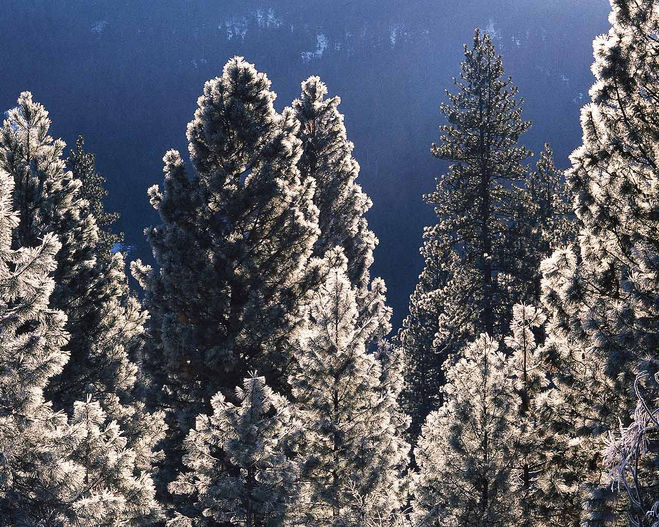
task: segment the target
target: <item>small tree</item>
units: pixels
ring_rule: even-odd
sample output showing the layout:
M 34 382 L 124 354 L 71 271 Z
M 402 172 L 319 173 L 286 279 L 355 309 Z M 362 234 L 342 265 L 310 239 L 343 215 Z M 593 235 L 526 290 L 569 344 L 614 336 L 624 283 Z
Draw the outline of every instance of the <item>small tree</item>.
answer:
M 123 232 L 118 234 L 112 231 L 111 226 L 120 218 L 118 213 L 105 211 L 104 200 L 108 193 L 104 186 L 106 182 L 105 178 L 97 172 L 95 155 L 84 150 L 84 138 L 80 135 L 76 141 L 75 149 L 71 151 L 67 160 L 67 164 L 74 177 L 81 182 L 80 195 L 87 203 L 99 229 L 99 239 L 97 245 L 98 256 L 109 258 L 112 252 L 116 250 L 116 246 L 124 240 Z
M 327 279 L 312 295 L 306 321 L 295 347 L 295 366 L 289 380 L 300 420 L 305 426 L 303 449 L 302 479 L 304 492 L 299 508 L 306 524 L 341 526 L 346 525 L 367 526 L 379 518 L 388 518 L 399 509 L 404 500 L 401 474 L 406 464 L 407 446 L 400 436 L 405 423 L 394 404 L 400 388 L 398 360 L 383 348 L 377 355 L 368 353 L 366 346 L 374 331 L 386 324 L 391 312 L 382 303 L 366 317 L 359 317 L 355 290 L 347 277 L 348 264 L 340 249 L 330 252 L 320 264 Z
M 236 389 L 237 405 L 227 401 L 220 392 L 212 399 L 213 415 L 198 415 L 195 428 L 191 430 L 185 442 L 186 453 L 183 460 L 186 468 L 170 486 L 171 492 L 189 497 L 193 501 L 184 511 L 188 516 L 180 514 L 172 521 L 171 525 L 183 525 L 193 517 L 196 525 L 244 525 L 248 527 L 259 527 L 289 525 L 289 509 L 297 497 L 297 470 L 287 451 L 298 427 L 285 398 L 274 393 L 265 383 L 265 378 L 253 376 L 244 380 L 243 387 Z
M 553 517 L 550 511 L 556 506 L 555 484 L 551 480 L 551 432 L 548 428 L 548 414 L 546 397 L 550 390 L 549 379 L 535 338 L 546 319 L 540 308 L 517 303 L 513 308 L 513 316 L 510 335 L 505 338 L 505 343 L 512 353 L 509 359 L 516 381 L 515 418 L 511 419 L 515 430 L 516 458 L 512 475 L 516 525 L 527 527 L 542 525 L 552 525 Z
M 459 359 L 447 368 L 446 377 L 447 381 L 443 389 L 444 403 L 426 419 L 415 453 L 418 470 L 413 479 L 412 523 L 427 526 L 451 526 L 474 525 L 488 526 L 516 524 L 512 496 L 513 491 L 512 474 L 517 460 L 515 418 L 514 413 L 516 397 L 512 363 L 503 353 L 497 351 L 498 344 L 485 334 L 476 341 L 468 345 Z

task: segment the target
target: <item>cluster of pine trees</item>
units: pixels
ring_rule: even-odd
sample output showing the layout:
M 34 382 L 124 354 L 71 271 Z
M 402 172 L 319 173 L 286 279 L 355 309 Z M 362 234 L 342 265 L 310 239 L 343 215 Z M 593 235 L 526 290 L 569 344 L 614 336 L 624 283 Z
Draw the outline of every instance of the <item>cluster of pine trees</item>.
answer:
M 279 113 L 269 79 L 239 56 L 228 61 L 221 76 L 207 82 L 187 131 L 189 164 L 174 149 L 164 155 L 164 183 L 148 191 L 161 223 L 145 230 L 157 266 L 130 263 L 141 294 L 131 292 L 112 213 L 103 210 L 104 182 L 81 138 L 67 159 L 63 142 L 50 137 L 48 112 L 25 91 L 0 130 L 0 525 L 28 527 L 149 525 L 188 526 L 432 527 L 437 526 L 659 526 L 659 6 L 655 0 L 612 0 L 611 31 L 595 40 L 594 84 L 581 115 L 583 141 L 565 174 L 555 168 L 548 144 L 533 165 L 519 140 L 531 124 L 522 118 L 522 101 L 489 37 L 477 31 L 442 111 L 447 120 L 431 153 L 450 164 L 427 199 L 439 221 L 424 232 L 424 267 L 401 330 L 392 338 L 385 283 L 369 273 L 377 240 L 364 217 L 372 203 L 356 181 L 359 171 L 338 105 L 318 76 L 303 81 L 300 97 Z

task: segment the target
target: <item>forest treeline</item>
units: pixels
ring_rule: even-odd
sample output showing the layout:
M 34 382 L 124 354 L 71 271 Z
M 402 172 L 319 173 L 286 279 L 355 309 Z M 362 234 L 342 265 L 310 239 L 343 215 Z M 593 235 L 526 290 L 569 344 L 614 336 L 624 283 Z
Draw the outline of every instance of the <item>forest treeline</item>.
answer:
M 269 78 L 240 56 L 228 60 L 220 76 L 206 82 L 187 130 L 188 155 L 171 150 L 164 154 L 164 183 L 147 191 L 160 223 L 144 230 L 154 255 L 153 267 L 137 260 L 129 268 L 140 289 L 131 291 L 121 236 L 112 231 L 117 215 L 103 209 L 104 181 L 81 137 L 72 150 L 49 134 L 49 113 L 25 91 L 7 114 L 0 133 L 0 525 L 23 527 L 106 526 L 305 526 L 332 527 L 659 526 L 659 4 L 654 0 L 611 0 L 610 33 L 595 38 L 591 101 L 581 110 L 582 144 L 571 154 L 569 170 L 557 170 L 549 144 L 535 156 L 520 141 L 531 124 L 522 117 L 523 102 L 489 36 L 477 30 L 441 109 L 444 120 L 431 154 L 449 164 L 426 199 L 438 221 L 425 229 L 421 254 L 426 262 L 401 329 L 393 336 L 384 280 L 370 275 L 377 239 L 365 219 L 372 202 L 357 182 L 359 170 L 336 98 L 315 75 L 302 83 L 300 96 L 279 113 Z

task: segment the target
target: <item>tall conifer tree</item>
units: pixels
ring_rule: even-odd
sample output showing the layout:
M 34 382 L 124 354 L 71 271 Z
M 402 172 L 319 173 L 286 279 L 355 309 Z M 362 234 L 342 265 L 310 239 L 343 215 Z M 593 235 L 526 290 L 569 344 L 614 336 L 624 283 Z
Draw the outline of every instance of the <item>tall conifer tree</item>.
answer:
M 170 414 L 169 458 L 162 482 L 171 481 L 181 462 L 180 444 L 197 414 L 208 411 L 211 397 L 220 390 L 229 398 L 237 382 L 253 370 L 259 371 L 276 390 L 286 386 L 286 372 L 290 359 L 290 337 L 301 321 L 301 309 L 307 289 L 317 280 L 305 267 L 318 234 L 317 209 L 313 204 L 313 181 L 301 180 L 297 165 L 302 150 L 296 136 L 298 124 L 289 110 L 279 115 L 273 107 L 275 96 L 267 76 L 238 56 L 228 61 L 221 76 L 207 82 L 187 134 L 194 175 L 188 175 L 178 151 L 165 154 L 165 179 L 162 189 L 154 187 L 149 191 L 152 205 L 159 212 L 162 224 L 146 230 L 159 270 L 136 264 L 133 270 L 146 291 L 147 304 L 150 310 L 153 342 L 146 360 Z
M 441 142 L 432 146 L 434 157 L 452 162 L 447 173 L 438 178 L 436 191 L 426 197 L 426 201 L 433 206 L 440 222 L 425 230 L 423 254 L 426 261 L 426 268 L 412 297 L 409 316 L 404 323 L 399 337 L 407 356 L 407 405 L 413 420 L 411 434 L 417 434 L 425 416 L 436 404 L 433 398 L 438 393 L 442 378 L 441 366 L 446 357 L 482 332 L 499 337 L 505 332 L 509 323 L 510 281 L 515 279 L 515 270 L 506 265 L 511 233 L 509 221 L 520 192 L 513 184 L 523 181 L 526 171 L 523 162 L 530 153 L 517 142 L 531 124 L 522 119 L 516 88 L 510 78 L 505 78 L 501 57 L 497 55 L 489 36 L 476 30 L 472 47 L 465 46 L 465 55 L 455 93 L 447 92 L 448 102 L 440 107 L 449 122 L 441 127 Z
M 626 521 L 626 515 L 643 525 L 651 525 L 645 516 L 657 497 L 656 449 L 646 452 L 647 463 L 637 474 L 638 496 L 631 502 L 607 485 L 602 458 L 607 433 L 629 425 L 637 403 L 634 389 L 636 374 L 645 372 L 637 387 L 643 394 L 652 394 L 657 388 L 657 351 L 659 347 L 659 266 L 659 214 L 659 171 L 657 164 L 659 141 L 657 74 L 659 67 L 659 45 L 656 37 L 659 24 L 659 8 L 655 1 L 612 0 L 611 30 L 594 41 L 595 61 L 592 68 L 596 80 L 590 91 L 591 102 L 582 109 L 583 144 L 571 156 L 572 167 L 567 176 L 574 197 L 575 213 L 583 224 L 577 247 L 558 252 L 544 264 L 543 299 L 550 316 L 548 329 L 553 345 L 549 357 L 555 361 L 557 391 L 563 404 L 557 404 L 555 420 L 565 441 L 577 446 L 566 460 L 563 477 L 574 474 L 581 478 L 580 485 L 570 489 L 580 500 L 585 489 L 591 489 L 589 505 L 581 519 L 594 524 Z
M 131 446 L 138 452 L 139 466 L 146 469 L 156 457 L 153 450 L 163 431 L 162 417 L 158 414 L 149 414 L 135 397 L 138 372 L 135 360 L 143 345 L 145 314 L 136 300 L 129 293 L 122 254 L 107 255 L 99 241 L 99 230 L 89 204 L 82 196 L 80 180 L 67 170 L 63 156 L 65 143 L 48 135 L 51 122 L 46 108 L 34 101 L 29 91 L 19 96 L 17 107 L 9 111 L 0 133 L 0 167 L 14 179 L 13 203 L 21 221 L 13 233 L 13 247 L 34 247 L 48 234 L 56 234 L 62 246 L 56 256 L 57 266 L 54 273 L 55 289 L 52 298 L 52 307 L 63 311 L 67 318 L 66 329 L 70 336 L 67 346 L 71 359 L 60 374 L 52 378 L 47 388 L 47 394 L 56 408 L 72 412 L 74 401 L 86 401 L 88 394 L 101 403 L 109 418 L 118 421 Z

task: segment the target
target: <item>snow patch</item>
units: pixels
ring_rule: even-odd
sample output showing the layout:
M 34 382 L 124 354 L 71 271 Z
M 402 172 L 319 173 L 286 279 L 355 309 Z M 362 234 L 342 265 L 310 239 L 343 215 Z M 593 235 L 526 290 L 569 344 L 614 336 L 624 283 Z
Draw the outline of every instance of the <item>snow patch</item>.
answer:
M 390 27 L 389 37 L 390 43 L 393 49 L 398 41 L 399 42 L 401 37 L 403 33 L 404 27 L 402 24 L 395 24 Z
M 224 24 L 219 24 L 217 29 L 226 31 L 226 35 L 228 40 L 239 39 L 244 40 L 247 33 L 248 24 L 248 20 L 244 17 L 232 17 L 224 22 Z
M 281 18 L 277 16 L 273 8 L 269 8 L 267 9 L 257 9 L 255 13 L 256 22 L 259 28 L 278 28 L 282 26 L 283 22 Z
M 202 58 L 198 60 L 195 59 L 191 60 L 191 63 L 195 69 L 199 69 L 200 65 L 207 64 L 208 62 L 208 60 L 204 58 Z
M 326 50 L 327 50 L 329 45 L 329 41 L 325 34 L 319 32 L 316 36 L 316 51 L 307 51 L 301 52 L 301 59 L 303 63 L 308 63 L 313 60 L 317 60 L 321 58 Z
M 483 29 L 483 32 L 487 34 L 491 37 L 492 40 L 500 40 L 501 38 L 501 31 L 496 29 L 495 24 L 493 19 L 489 19 L 488 25 Z
M 106 20 L 101 20 L 92 25 L 91 30 L 91 32 L 95 33 L 100 35 L 108 25 L 108 21 Z
M 579 92 L 573 100 L 573 103 L 580 105 L 582 105 L 585 99 L 584 93 L 583 92 Z

